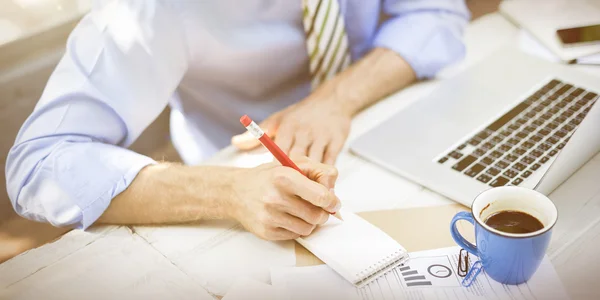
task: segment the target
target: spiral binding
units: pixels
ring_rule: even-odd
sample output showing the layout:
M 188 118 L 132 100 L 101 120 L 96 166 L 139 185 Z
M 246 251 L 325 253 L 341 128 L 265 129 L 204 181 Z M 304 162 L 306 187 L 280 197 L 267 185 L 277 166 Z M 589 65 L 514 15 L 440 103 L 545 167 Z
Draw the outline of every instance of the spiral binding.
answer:
M 400 265 L 403 265 L 409 257 L 407 252 L 401 249 L 387 256 L 371 266 L 360 272 L 355 274 L 355 277 L 359 279 L 358 281 L 354 283 L 356 286 L 360 287 L 371 282 L 373 280 L 377 278 L 381 273 L 385 273 L 388 270 Z

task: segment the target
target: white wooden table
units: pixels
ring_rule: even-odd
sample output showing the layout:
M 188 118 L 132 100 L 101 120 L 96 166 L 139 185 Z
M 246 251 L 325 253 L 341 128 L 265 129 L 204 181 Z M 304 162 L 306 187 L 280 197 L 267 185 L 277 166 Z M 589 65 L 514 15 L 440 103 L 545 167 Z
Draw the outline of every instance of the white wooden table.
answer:
M 23 254 L 0 265 L 0 299 L 42 299 L 118 298 L 124 298 L 135 299 L 188 298 L 209 299 L 216 295 L 223 295 L 236 278 L 248 277 L 267 282 L 270 266 L 295 265 L 293 242 L 274 243 L 263 241 L 246 232 L 236 223 L 228 221 L 214 221 L 196 225 L 160 227 L 97 227 L 87 232 L 72 231 L 59 240 Z M 551 195 L 559 208 L 559 221 L 548 253 L 569 294 L 575 299 L 599 299 L 600 285 L 596 284 L 596 274 L 600 273 L 600 238 L 600 155 L 597 156 Z M 353 211 L 366 211 L 450 204 L 451 201 L 408 180 L 388 172 L 344 151 L 336 164 L 341 174 L 335 190 L 346 208 Z M 354 139 L 398 111 L 432 91 L 442 79 L 449 78 L 508 43 L 517 43 L 519 30 L 497 13 L 480 19 L 471 24 L 466 31 L 467 57 L 463 62 L 443 71 L 438 80 L 419 83 L 390 97 L 357 116 L 353 122 L 349 140 Z M 211 160 L 211 164 L 249 167 L 271 159 L 265 152 L 239 153 L 231 148 L 226 148 Z M 600 68 L 573 66 L 600 76 Z

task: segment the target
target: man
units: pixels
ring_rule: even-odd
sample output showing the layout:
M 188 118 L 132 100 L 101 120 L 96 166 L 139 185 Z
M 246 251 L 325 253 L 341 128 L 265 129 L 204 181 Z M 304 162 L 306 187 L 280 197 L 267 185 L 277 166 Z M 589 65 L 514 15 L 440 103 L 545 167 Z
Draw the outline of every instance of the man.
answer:
M 264 239 L 291 239 L 308 234 L 341 206 L 332 190 L 337 176 L 333 164 L 347 137 L 352 117 L 362 109 L 418 79 L 431 77 L 444 66 L 460 58 L 465 52 L 459 37 L 469 17 L 462 0 L 270 0 L 172 1 L 148 0 L 99 1 L 71 34 L 64 56 L 51 77 L 38 105 L 23 126 L 8 157 L 6 170 L 9 195 L 16 211 L 26 218 L 58 225 L 85 229 L 93 223 L 126 224 L 156 224 L 186 222 L 212 218 L 233 218 Z M 243 113 L 258 119 L 283 150 L 295 157 L 308 155 L 312 160 L 301 159 L 297 162 L 310 179 L 289 168 L 269 164 L 250 169 L 241 169 L 195 165 L 229 143 L 234 134 L 243 132 L 238 120 Z M 172 106 L 171 131 L 174 144 L 187 165 L 157 162 L 126 149 L 168 104 Z M 258 145 L 246 133 L 232 138 L 232 143 L 243 150 Z M 379 24 L 380 12 L 384 12 L 388 19 Z

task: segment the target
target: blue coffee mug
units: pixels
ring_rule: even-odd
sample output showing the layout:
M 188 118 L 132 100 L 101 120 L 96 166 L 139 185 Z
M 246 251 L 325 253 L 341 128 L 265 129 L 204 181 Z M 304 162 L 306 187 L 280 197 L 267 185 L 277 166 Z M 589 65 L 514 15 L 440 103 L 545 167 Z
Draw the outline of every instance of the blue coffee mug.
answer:
M 450 224 L 451 235 L 457 244 L 472 254 L 478 256 L 487 275 L 500 283 L 516 285 L 525 282 L 531 278 L 542 262 L 550 241 L 553 227 L 556 223 L 558 215 L 556 207 L 551 200 L 542 194 L 533 190 L 519 187 L 508 186 L 489 189 L 476 197 L 471 207 L 471 212 L 460 212 L 455 215 Z M 541 229 L 534 232 L 523 234 L 508 233 L 497 230 L 487 225 L 484 221 L 490 216 L 496 213 L 507 210 L 524 212 L 536 218 L 545 226 Z M 456 223 L 460 220 L 465 220 L 474 225 L 476 246 L 469 242 L 457 231 Z

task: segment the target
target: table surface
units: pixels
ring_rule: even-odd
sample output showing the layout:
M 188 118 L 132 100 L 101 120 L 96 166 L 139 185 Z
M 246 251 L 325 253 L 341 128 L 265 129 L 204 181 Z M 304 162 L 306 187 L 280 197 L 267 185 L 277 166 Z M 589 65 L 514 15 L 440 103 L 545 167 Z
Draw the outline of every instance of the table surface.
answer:
M 138 251 L 156 264 L 157 257 L 146 253 L 151 249 L 161 254 L 159 257 L 174 265 L 184 274 L 192 278 L 197 285 L 215 294 L 222 295 L 231 282 L 222 285 L 211 283 L 211 270 L 219 269 L 221 262 L 212 258 L 223 257 L 226 253 L 235 259 L 236 263 L 244 264 L 244 259 L 253 260 L 249 249 L 272 254 L 271 261 L 254 260 L 252 268 L 260 268 L 263 263 L 267 269 L 243 274 L 247 276 L 263 277 L 263 271 L 268 272 L 268 266 L 290 263 L 290 253 L 293 256 L 293 242 L 272 243 L 256 239 L 237 225 L 223 220 L 194 226 L 170 226 L 170 227 L 96 227 L 87 232 L 72 231 L 55 242 L 27 252 L 0 265 L 0 290 L 46 286 L 52 281 L 54 290 L 69 289 L 77 283 L 84 284 L 92 278 L 99 278 L 114 260 L 116 265 Z M 590 299 L 600 296 L 600 288 L 594 275 L 600 272 L 600 260 L 595 258 L 600 250 L 600 187 L 596 184 L 600 177 L 600 155 L 597 155 L 549 197 L 557 202 L 560 217 L 554 233 L 548 254 L 572 299 Z M 357 212 L 446 205 L 454 202 L 410 181 L 371 164 L 345 150 L 336 163 L 341 175 L 335 188 L 346 209 Z M 516 44 L 521 31 L 499 14 L 491 14 L 477 20 L 468 26 L 465 36 L 467 55 L 464 61 L 441 72 L 438 79 L 416 84 L 380 102 L 357 116 L 352 124 L 349 142 L 423 96 L 428 95 L 444 78 L 449 78 L 507 44 Z M 86 260 L 88 266 L 84 272 L 71 272 L 60 268 L 61 264 L 73 261 L 76 253 L 85 253 L 86 249 L 103 244 L 98 242 L 116 233 L 136 237 L 117 252 L 111 247 L 110 257 L 93 250 Z M 270 159 L 267 153 L 240 153 L 228 147 L 206 163 L 250 167 Z M 600 75 L 600 68 L 572 66 L 590 74 Z M 225 242 L 228 237 L 237 236 L 236 243 Z M 220 246 L 219 254 L 211 252 L 212 247 Z M 231 275 L 222 273 L 217 274 L 223 278 L 231 278 Z M 139 289 L 139 285 L 131 285 L 122 288 Z M 43 269 L 55 270 L 44 275 Z M 180 277 L 180 274 L 170 269 L 168 271 Z M 206 271 L 192 269 L 195 265 Z

